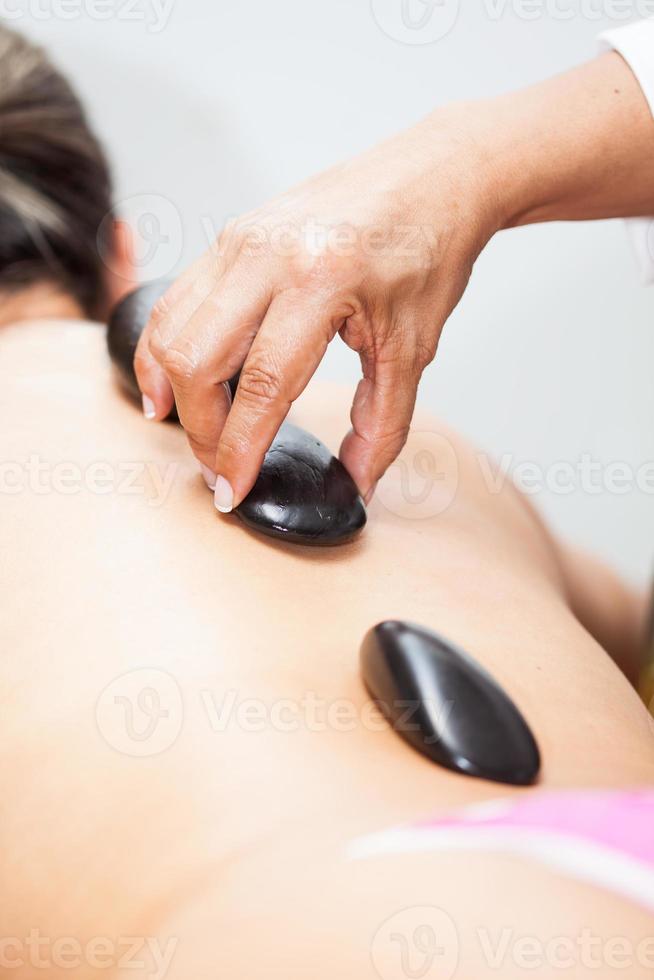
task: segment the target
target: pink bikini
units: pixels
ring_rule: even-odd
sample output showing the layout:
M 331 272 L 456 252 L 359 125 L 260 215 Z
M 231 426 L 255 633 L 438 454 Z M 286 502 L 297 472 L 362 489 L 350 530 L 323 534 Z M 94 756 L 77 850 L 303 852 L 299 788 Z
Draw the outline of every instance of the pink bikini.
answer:
M 613 891 L 654 911 L 654 789 L 628 791 L 592 791 L 534 792 L 529 794 L 465 808 L 429 821 L 380 832 L 357 839 L 350 844 L 349 855 L 354 860 L 385 854 L 459 849 L 492 851 L 516 854 L 545 864 L 563 874 Z

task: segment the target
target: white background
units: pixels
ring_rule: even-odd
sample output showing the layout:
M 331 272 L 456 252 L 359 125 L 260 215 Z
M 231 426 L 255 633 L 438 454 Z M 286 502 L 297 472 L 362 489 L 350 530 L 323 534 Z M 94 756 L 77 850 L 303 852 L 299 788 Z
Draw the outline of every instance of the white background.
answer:
M 617 13 L 634 20 L 644 8 L 632 0 L 530 0 L 464 0 L 451 32 L 433 43 L 402 43 L 381 30 L 369 0 L 176 0 L 164 0 L 169 17 L 163 29 L 152 0 L 100 0 L 30 0 L 2 0 L 15 25 L 44 41 L 81 90 L 114 162 L 118 200 L 149 195 L 167 198 L 181 215 L 181 231 L 162 253 L 166 272 L 179 270 L 206 245 L 206 219 L 218 229 L 227 217 L 248 209 L 306 176 L 360 150 L 451 100 L 488 96 L 536 81 L 595 55 L 595 35 L 607 26 L 618 26 Z M 534 461 L 545 467 L 559 460 L 576 465 L 583 453 L 604 464 L 623 460 L 635 469 L 654 458 L 654 292 L 641 287 L 622 222 L 520 228 L 497 236 L 480 259 L 467 294 L 447 326 L 437 362 L 426 372 L 419 399 L 496 455 L 511 454 L 512 462 Z M 647 581 L 654 549 L 654 494 L 635 488 L 625 494 L 543 491 L 534 497 L 561 533 L 605 556 L 635 580 Z M 319 372 L 323 377 L 354 382 L 359 364 L 338 338 Z M 397 20 L 402 0 L 379 0 L 378 10 Z M 451 14 L 456 0 L 446 0 L 434 17 Z M 425 11 L 420 0 L 410 0 L 414 17 Z

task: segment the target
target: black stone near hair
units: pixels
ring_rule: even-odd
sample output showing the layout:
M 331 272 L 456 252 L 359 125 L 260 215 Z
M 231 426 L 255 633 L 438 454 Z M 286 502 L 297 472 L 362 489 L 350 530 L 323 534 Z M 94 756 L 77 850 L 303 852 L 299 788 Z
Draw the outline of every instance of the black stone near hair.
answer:
M 141 395 L 134 369 L 134 357 L 140 337 L 150 317 L 153 308 L 158 299 L 164 294 L 171 284 L 169 280 L 158 280 L 135 289 L 121 300 L 112 311 L 107 328 L 107 341 L 109 353 L 122 388 L 131 397 L 140 402 Z M 238 381 L 239 373 L 228 382 L 233 397 Z M 178 421 L 177 411 L 174 405 L 168 419 Z
M 513 785 L 529 785 L 536 781 L 540 768 L 540 754 L 532 732 L 516 706 L 490 675 L 467 654 L 428 629 L 404 622 L 387 621 L 371 629 L 364 639 L 361 650 L 361 666 L 364 683 L 398 734 L 417 750 L 438 764 L 459 773 Z
M 121 386 L 128 395 L 140 402 L 141 396 L 134 369 L 134 355 L 141 335 L 148 321 L 154 305 L 170 285 L 168 281 L 160 280 L 140 287 L 130 293 L 117 304 L 110 315 L 107 328 L 107 342 L 109 354 L 116 371 Z M 175 419 L 177 416 L 173 409 Z
M 265 457 L 260 473 L 251 492 L 235 511 L 245 525 L 264 534 L 298 544 L 321 546 L 341 544 L 351 540 L 366 524 L 366 510 L 355 484 L 343 466 L 322 443 L 309 433 L 289 423 L 284 423 Z M 141 397 L 133 366 L 136 347 L 156 302 L 170 285 L 168 281 L 157 281 L 137 289 L 122 300 L 113 311 L 108 323 L 107 338 L 109 353 L 122 388 L 131 397 L 140 403 Z M 238 385 L 239 373 L 228 382 L 233 396 Z M 174 407 L 168 418 L 179 421 Z

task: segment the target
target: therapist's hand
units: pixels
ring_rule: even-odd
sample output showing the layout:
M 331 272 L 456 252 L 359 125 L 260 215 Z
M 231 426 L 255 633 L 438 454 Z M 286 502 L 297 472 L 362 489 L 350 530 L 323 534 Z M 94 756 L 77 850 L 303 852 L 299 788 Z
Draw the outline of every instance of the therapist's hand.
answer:
M 640 86 L 620 55 L 609 53 L 569 73 L 520 92 L 484 102 L 455 105 L 438 111 L 418 126 L 348 164 L 333 169 L 229 226 L 203 257 L 177 281 L 156 308 L 137 350 L 135 366 L 148 416 L 164 419 L 175 400 L 192 448 L 216 492 L 216 506 L 226 511 L 239 504 L 253 485 L 264 456 L 290 406 L 306 386 L 336 333 L 360 356 L 363 376 L 352 405 L 352 429 L 341 446 L 341 458 L 367 499 L 407 437 L 421 372 L 434 356 L 444 322 L 460 298 L 477 255 L 497 229 L 530 222 L 654 214 L 654 122 Z M 244 366 L 232 408 L 224 382 Z
M 363 377 L 355 393 L 351 415 L 352 429 L 341 446 L 341 457 L 365 498 L 402 448 L 408 432 L 421 373 L 434 356 L 443 324 L 462 294 L 474 261 L 490 233 L 491 223 L 480 219 L 484 209 L 478 150 L 448 115 L 438 121 L 435 117 L 360 158 L 313 179 L 227 227 L 212 248 L 176 282 L 155 308 L 136 357 L 138 381 L 160 419 L 169 412 L 173 394 L 194 454 L 217 481 L 216 504 L 225 511 L 238 504 L 252 487 L 266 452 L 290 407 L 306 386 L 337 333 L 360 356 Z M 244 366 L 233 406 L 223 383 Z

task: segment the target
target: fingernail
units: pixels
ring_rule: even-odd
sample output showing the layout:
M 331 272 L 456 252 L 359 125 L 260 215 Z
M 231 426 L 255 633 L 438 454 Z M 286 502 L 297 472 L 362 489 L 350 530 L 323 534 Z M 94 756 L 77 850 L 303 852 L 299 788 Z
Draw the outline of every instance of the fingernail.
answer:
M 216 482 L 216 474 L 207 466 L 203 464 L 200 464 L 200 469 L 203 477 L 209 489 L 213 491 L 215 490 Z
M 220 513 L 230 513 L 233 508 L 233 503 L 234 495 L 231 486 L 227 480 L 221 476 L 216 476 L 214 500 L 215 506 Z
M 377 482 L 372 485 L 372 486 L 367 493 L 364 498 L 364 502 L 366 506 L 368 506 L 374 495 L 377 488 Z
M 143 412 L 146 419 L 151 420 L 156 418 L 156 411 L 154 403 L 151 398 L 144 394 L 142 397 Z

